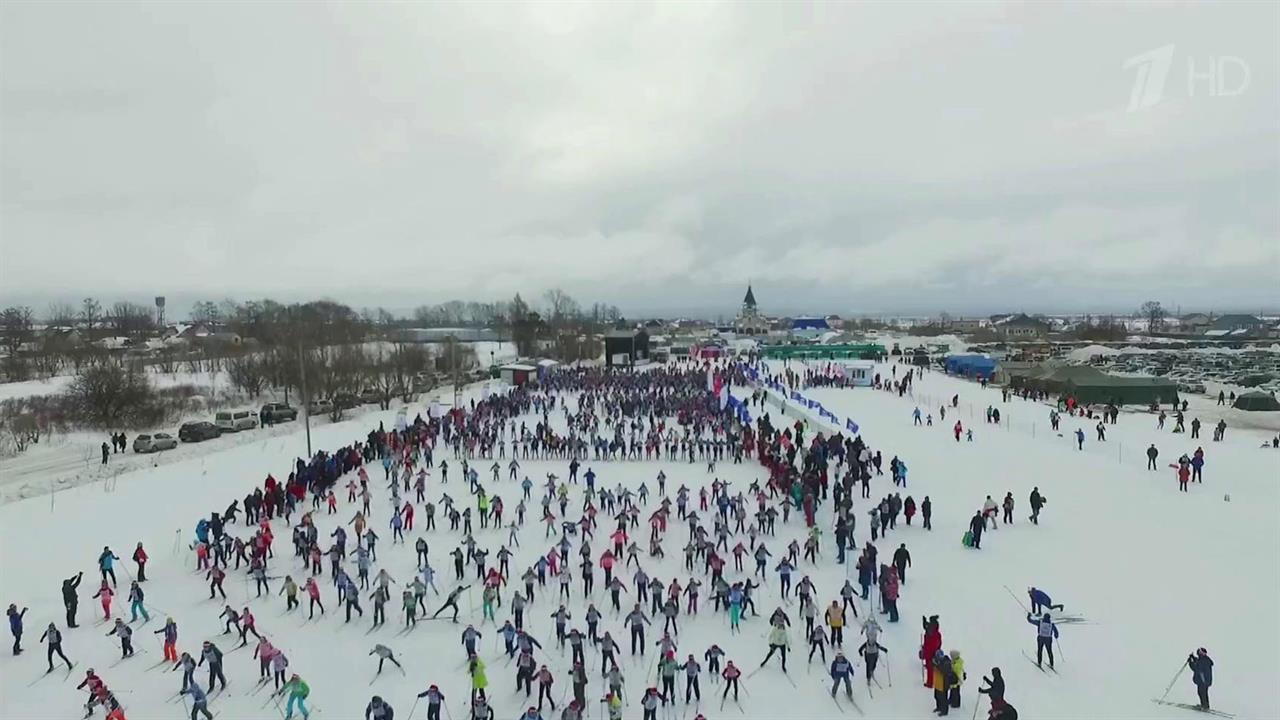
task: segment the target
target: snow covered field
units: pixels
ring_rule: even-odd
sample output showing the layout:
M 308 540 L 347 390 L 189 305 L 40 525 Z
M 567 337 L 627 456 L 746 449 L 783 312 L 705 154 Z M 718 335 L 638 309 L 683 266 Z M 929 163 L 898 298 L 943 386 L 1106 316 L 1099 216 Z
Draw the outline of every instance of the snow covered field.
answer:
M 1001 405 L 999 392 L 931 373 L 918 382 L 914 394 L 939 399 L 960 393 L 962 422 L 974 427 L 974 443 L 954 442 L 934 400 L 920 409 L 935 413 L 934 427 L 912 427 L 914 399 L 863 389 L 804 391 L 840 416 L 854 418 L 871 448 L 904 459 L 910 468 L 905 495 L 934 502 L 933 532 L 900 524 L 878 543 L 882 563 L 904 542 L 914 560 L 899 602 L 903 622 L 885 626 L 879 688 L 855 681 L 855 698 L 868 717 L 928 718 L 934 705 L 917 659 L 921 615 L 940 615 L 944 649 L 962 651 L 968 673 L 958 717 L 974 713 L 980 677 L 998 665 L 1008 684 L 1007 697 L 1024 718 L 1180 718 L 1191 711 L 1154 705 L 1191 649 L 1206 647 L 1215 660 L 1214 706 L 1243 718 L 1280 718 L 1280 702 L 1271 686 L 1280 673 L 1274 642 L 1280 635 L 1280 573 L 1275 562 L 1280 452 L 1259 449 L 1263 434 L 1230 430 L 1224 443 L 1206 442 L 1205 482 L 1179 494 L 1168 463 L 1197 446 L 1184 437 L 1156 432 L 1148 416 L 1123 414 L 1101 449 L 1088 423 L 1085 452 L 1075 451 L 1072 420 L 1064 418 L 1062 436 L 1019 429 L 1019 421 L 1047 430 L 1047 406 L 1017 400 Z M 0 658 L 0 718 L 79 718 L 85 695 L 72 687 L 93 666 L 118 696 L 131 720 L 183 717 L 183 705 L 169 701 L 180 685 L 179 674 L 149 668 L 161 658 L 157 631 L 167 614 L 179 623 L 179 650 L 197 653 L 201 640 L 212 639 L 227 653 L 236 645 L 217 619 L 223 603 L 212 601 L 187 547 L 195 521 L 259 485 L 268 472 L 282 478 L 304 447 L 300 423 L 267 438 L 120 474 L 109 493 L 100 483 L 0 506 L 0 600 L 28 607 L 23 656 Z M 283 597 L 257 599 L 238 573 L 230 572 L 226 587 L 233 608 L 251 607 L 261 628 L 309 684 L 318 718 L 360 718 L 371 694 L 380 694 L 407 718 L 415 694 L 436 683 L 446 695 L 452 719 L 463 720 L 468 689 L 459 634 L 467 621 L 480 624 L 479 590 L 464 596 L 461 625 L 429 621 L 407 636 L 397 636 L 397 592 L 387 607 L 390 626 L 369 634 L 372 602 L 362 599 L 366 615 L 345 625 L 330 582 L 320 583 L 328 614 L 306 623 L 298 611 L 285 616 Z M 790 677 L 782 675 L 775 660 L 745 683 L 741 706 L 719 704 L 719 686 L 702 679 L 706 718 L 855 717 L 830 701 L 824 665 L 805 663 L 797 606 L 792 605 Z M 117 665 L 120 645 L 97 626 L 95 559 L 105 544 L 125 559 L 140 540 L 152 555 L 145 587 L 153 619 L 134 636 L 141 655 Z M 714 641 L 747 673 L 764 657 L 766 620 L 749 616 L 736 636 L 704 600 L 701 615 L 680 617 L 677 658 L 701 654 Z M 739 490 L 765 474 L 752 459 L 738 465 L 722 462 L 713 476 L 700 464 L 645 462 L 593 463 L 600 487 L 637 486 L 665 470 L 670 491 L 683 483 L 696 490 L 718 477 Z M 1024 602 L 1033 583 L 1090 623 L 1063 626 L 1057 675 L 1041 673 L 1022 653 L 1034 653 L 1034 632 L 1006 585 Z M 225 658 L 229 689 L 210 704 L 225 720 L 280 717 L 264 691 L 252 695 L 258 666 L 247 648 Z M 77 668 L 45 677 L 40 633 L 51 620 L 63 628 L 59 581 L 83 569 L 79 629 L 65 631 L 64 647 Z M 623 651 L 629 719 L 639 718 L 638 691 L 652 684 L 653 628 L 646 657 L 629 659 L 625 628 L 613 615 L 598 572 L 595 601 Z M 514 694 L 514 667 L 507 667 L 489 625 L 480 644 L 498 719 L 516 718 L 529 703 Z M 527 613 L 528 625 L 547 651 L 536 658 L 553 669 L 558 703 L 568 687 L 568 657 L 553 646 L 554 580 Z M 381 565 L 402 583 L 414 572 L 413 531 L 406 546 L 391 546 L 380 472 L 370 467 Z M 963 548 L 959 537 L 987 494 L 999 501 L 1008 490 L 1017 501 L 1015 525 L 986 533 L 981 551 Z M 835 565 L 827 503 L 818 514 L 825 533 L 821 562 L 800 567 L 817 585 L 819 608 L 829 605 L 852 566 Z M 329 449 L 362 437 L 379 422 L 394 423 L 394 409 L 312 429 L 314 447 Z M 651 577 L 688 579 L 679 551 L 687 533 L 678 522 L 668 533 L 665 562 L 644 561 Z M 448 554 L 460 537 L 443 529 L 425 534 L 442 593 L 454 586 Z M 532 509 L 511 568 L 517 575 L 549 546 Z M 865 510 L 894 488 L 887 474 L 872 480 L 872 500 L 855 499 L 858 546 L 869 540 Z M 277 521 L 275 573 L 305 576 L 291 558 L 287 531 Z M 375 681 L 376 659 L 367 656 L 376 641 L 394 648 L 408 674 L 390 667 Z M 776 560 L 791 537 L 803 539 L 803 521 L 797 512 L 768 544 Z M 1027 523 L 1027 495 L 1035 485 L 1049 498 L 1038 528 Z M 551 471 L 567 477 L 564 462 L 520 461 L 535 484 Z M 764 617 L 779 604 L 775 572 L 755 600 Z M 427 492 L 436 501 L 443 489 L 462 499 L 465 486 L 451 467 L 448 487 L 433 480 Z M 999 405 L 1013 429 L 983 424 L 980 410 L 990 403 Z M 324 536 L 356 510 L 343 501 L 336 516 L 317 515 Z M 1195 690 L 1184 672 L 1168 699 L 1192 703 Z M 520 490 L 505 480 L 484 485 L 514 506 Z M 480 545 L 496 552 L 507 533 L 476 528 Z M 585 627 L 580 583 L 574 581 L 571 626 Z M 1152 441 L 1161 449 L 1159 472 L 1147 472 L 1142 451 Z M 586 692 L 592 702 L 604 693 L 597 669 Z M 854 627 L 844 641 L 850 658 L 860 641 Z M 664 717 L 694 718 L 682 703 Z M 121 592 L 133 564 L 120 562 Z M 114 610 L 128 616 L 122 594 Z M 507 591 L 498 618 L 509 615 Z M 488 461 L 477 461 L 486 482 Z

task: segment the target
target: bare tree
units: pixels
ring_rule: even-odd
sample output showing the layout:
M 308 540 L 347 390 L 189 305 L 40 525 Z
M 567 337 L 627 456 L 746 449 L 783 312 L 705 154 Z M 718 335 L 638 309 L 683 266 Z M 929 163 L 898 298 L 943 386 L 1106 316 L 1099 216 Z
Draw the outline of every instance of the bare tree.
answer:
M 221 320 L 222 316 L 221 310 L 216 302 L 210 301 L 198 301 L 192 305 L 190 317 L 193 322 L 202 323 L 210 325 L 216 324 Z
M 0 338 L 5 354 L 5 375 L 12 381 L 27 379 L 28 364 L 21 355 L 22 347 L 31 342 L 34 334 L 33 315 L 31 309 L 26 306 L 12 306 L 0 311 Z
M 1165 318 L 1168 316 L 1160 301 L 1150 300 L 1143 303 L 1140 309 L 1141 315 L 1148 321 L 1148 332 L 1156 332 L 1163 328 Z
M 145 306 L 136 303 L 126 302 L 117 302 L 113 304 L 110 316 L 110 321 L 117 335 L 125 337 L 137 337 L 154 330 L 155 323 L 152 311 Z
M 121 366 L 113 364 L 103 364 L 86 369 L 75 378 L 67 392 L 67 396 L 78 416 L 79 421 L 86 426 L 101 429 L 111 429 L 131 426 L 147 417 L 147 411 L 153 407 L 154 393 L 146 376 L 135 366 Z
M 259 397 L 268 380 L 269 370 L 268 363 L 257 354 L 245 352 L 232 356 L 226 360 L 226 368 L 228 379 L 234 387 L 243 391 L 251 398 Z
M 74 305 L 64 302 L 54 302 L 49 305 L 47 317 L 47 325 L 53 327 L 67 328 L 74 327 L 79 317 L 79 312 Z
M 100 303 L 94 298 L 87 297 L 82 300 L 79 318 L 85 329 L 87 335 L 92 333 L 103 316 Z M 86 340 L 91 339 L 86 336 Z

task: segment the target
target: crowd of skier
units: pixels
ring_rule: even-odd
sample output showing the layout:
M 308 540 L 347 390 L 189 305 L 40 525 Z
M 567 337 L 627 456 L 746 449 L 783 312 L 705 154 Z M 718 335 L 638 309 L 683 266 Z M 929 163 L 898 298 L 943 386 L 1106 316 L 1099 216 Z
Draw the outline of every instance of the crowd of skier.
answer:
M 479 628 L 494 627 L 515 689 L 529 703 L 519 720 L 539 720 L 547 707 L 562 720 L 584 720 L 598 702 L 612 720 L 633 700 L 653 720 L 660 708 L 682 702 L 701 720 L 702 680 L 718 685 L 719 710 L 750 689 L 749 680 L 776 660 L 781 679 L 796 685 L 787 667 L 793 629 L 800 632 L 808 663 L 819 657 L 829 678 L 832 703 L 857 705 L 851 682 L 859 676 L 869 695 L 891 677 L 880 622 L 897 623 L 912 556 L 903 541 L 883 560 L 876 546 L 920 514 L 923 529 L 931 529 L 932 501 L 907 495 L 907 463 L 846 433 L 817 431 L 803 420 L 773 420 L 768 392 L 758 386 L 747 399 L 754 423 L 728 410 L 712 386 L 748 386 L 744 364 L 734 361 L 708 368 L 693 361 L 641 373 L 570 367 L 546 374 L 537 392 L 520 387 L 387 429 L 381 425 L 356 442 L 297 461 L 282 481 L 269 474 L 259 487 L 195 522 L 190 562 L 221 607 L 226 649 L 204 639 L 195 655 L 179 651 L 179 623 L 169 616 L 158 630 L 164 657 L 148 669 L 182 672 L 171 700 L 183 702 L 192 719 L 213 717 L 212 705 L 227 687 L 226 656 L 249 646 L 259 674 L 251 690 L 289 719 L 314 713 L 310 687 L 254 615 L 253 602 L 283 602 L 282 614 L 305 613 L 304 624 L 339 610 L 345 623 L 362 621 L 369 601 L 371 633 L 392 625 L 396 634 L 374 644 L 367 655 L 408 674 L 392 646 L 427 620 L 460 621 L 462 595 L 480 594 Z M 131 639 L 155 609 L 144 596 L 148 555 L 140 542 L 131 556 L 136 574 L 107 546 L 97 557 L 100 580 L 94 595 L 125 662 L 146 651 Z M 940 716 L 961 705 L 966 674 L 960 650 L 944 648 L 939 615 L 922 617 L 921 672 Z M 711 613 L 736 635 L 747 617 L 763 616 L 756 604 L 769 605 L 767 642 L 759 657 L 731 658 L 718 645 L 678 651 L 680 624 Z M 481 630 L 472 622 L 458 633 L 471 690 L 465 707 L 473 720 L 494 718 L 489 670 L 480 650 Z M 1042 589 L 1030 588 L 1027 621 L 1036 628 L 1036 667 L 1055 666 L 1053 644 L 1065 619 Z M 591 464 L 632 460 L 664 460 L 666 469 L 635 488 L 607 484 Z M 86 717 L 102 707 L 110 720 L 125 720 L 124 708 L 97 671 L 88 668 L 78 688 L 86 691 Z M 993 667 L 977 692 L 988 697 L 990 720 L 1017 720 L 1000 669 Z M 999 505 L 990 497 L 974 516 L 966 542 L 976 549 L 1002 509 L 1005 524 L 1014 521 L 1011 493 Z M 867 511 L 868 541 L 857 547 L 855 499 L 870 500 L 870 484 L 887 469 L 894 487 Z M 510 564 L 533 522 L 542 525 L 548 548 L 525 568 Z M 377 560 L 382 530 L 392 545 L 413 543 L 415 567 L 391 569 Z M 717 462 L 756 463 L 764 479 L 742 486 L 716 478 Z M 842 587 L 819 590 L 807 571 L 829 562 L 854 565 Z M 412 699 L 409 717 L 424 703 L 428 720 L 451 714 L 439 685 L 430 684 Z M 50 674 L 57 655 L 69 675 L 76 664 L 64 654 L 62 631 L 51 622 L 42 636 Z M 77 628 L 81 573 L 62 582 L 67 628 Z M 1213 662 L 1203 650 L 1189 658 L 1205 709 Z M 521 460 L 563 463 L 564 477 L 529 478 Z M 628 689 L 620 637 L 645 671 L 636 690 Z M 242 604 L 229 602 L 224 582 L 236 572 L 255 593 Z M 366 720 L 394 720 L 392 701 L 374 695 L 365 710 Z M 129 620 L 116 616 L 117 566 L 126 571 Z M 537 639 L 529 626 L 534 605 L 554 626 L 554 637 Z M 686 577 L 658 578 L 654 566 L 669 557 L 680 558 Z M 696 491 L 666 476 L 704 471 L 714 480 Z M 894 367 L 892 388 L 905 393 L 919 370 Z M 19 654 L 24 612 L 10 605 L 8 615 Z M 791 528 L 793 512 L 803 527 L 799 539 L 779 540 L 778 523 Z M 449 570 L 437 570 L 431 546 L 444 542 Z M 1029 499 L 1033 523 L 1046 502 L 1037 489 Z M 609 601 L 603 610 L 595 605 L 597 571 Z M 288 528 L 292 554 L 274 544 L 280 528 Z M 579 618 L 569 609 L 577 590 L 586 609 Z M 441 601 L 437 583 L 453 583 Z M 835 552 L 823 553 L 828 531 Z M 776 583 L 776 600 L 762 589 Z

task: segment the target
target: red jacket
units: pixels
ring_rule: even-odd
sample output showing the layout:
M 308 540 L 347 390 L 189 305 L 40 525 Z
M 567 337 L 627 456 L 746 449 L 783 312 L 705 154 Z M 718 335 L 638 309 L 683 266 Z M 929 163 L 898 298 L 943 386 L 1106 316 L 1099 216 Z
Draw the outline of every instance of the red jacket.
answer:
M 942 647 L 942 639 L 940 631 L 932 630 L 925 633 L 921 657 L 929 662 Z

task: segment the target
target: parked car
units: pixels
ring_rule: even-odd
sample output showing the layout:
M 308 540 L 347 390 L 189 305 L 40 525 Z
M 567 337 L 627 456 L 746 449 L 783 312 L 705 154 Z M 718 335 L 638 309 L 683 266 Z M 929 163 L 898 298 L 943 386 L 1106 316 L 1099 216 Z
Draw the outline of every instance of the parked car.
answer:
M 312 400 L 307 406 L 308 415 L 317 416 L 332 413 L 334 406 L 333 402 L 327 399 Z
M 157 433 L 153 435 L 148 435 L 144 434 L 136 436 L 132 446 L 135 453 L 150 453 L 165 450 L 170 450 L 176 448 L 178 444 L 177 439 L 166 433 Z
M 231 411 L 218 412 L 215 417 L 215 423 L 222 432 L 238 432 L 244 430 L 249 430 L 257 428 L 259 423 L 257 413 L 251 410 Z
M 214 439 L 220 436 L 221 431 L 215 424 L 205 421 L 184 423 L 179 429 L 178 434 L 179 439 L 183 442 L 200 442 L 210 439 Z
M 374 389 L 365 389 L 358 395 L 359 399 L 362 404 L 375 404 L 380 403 L 382 399 L 382 395 L 381 391 Z
M 333 399 L 333 405 L 343 410 L 355 408 L 362 404 L 360 400 L 355 394 L 349 393 L 338 393 Z
M 268 403 L 263 405 L 259 413 L 259 417 L 262 422 L 274 424 L 276 423 L 296 420 L 298 413 L 297 409 L 284 403 Z

